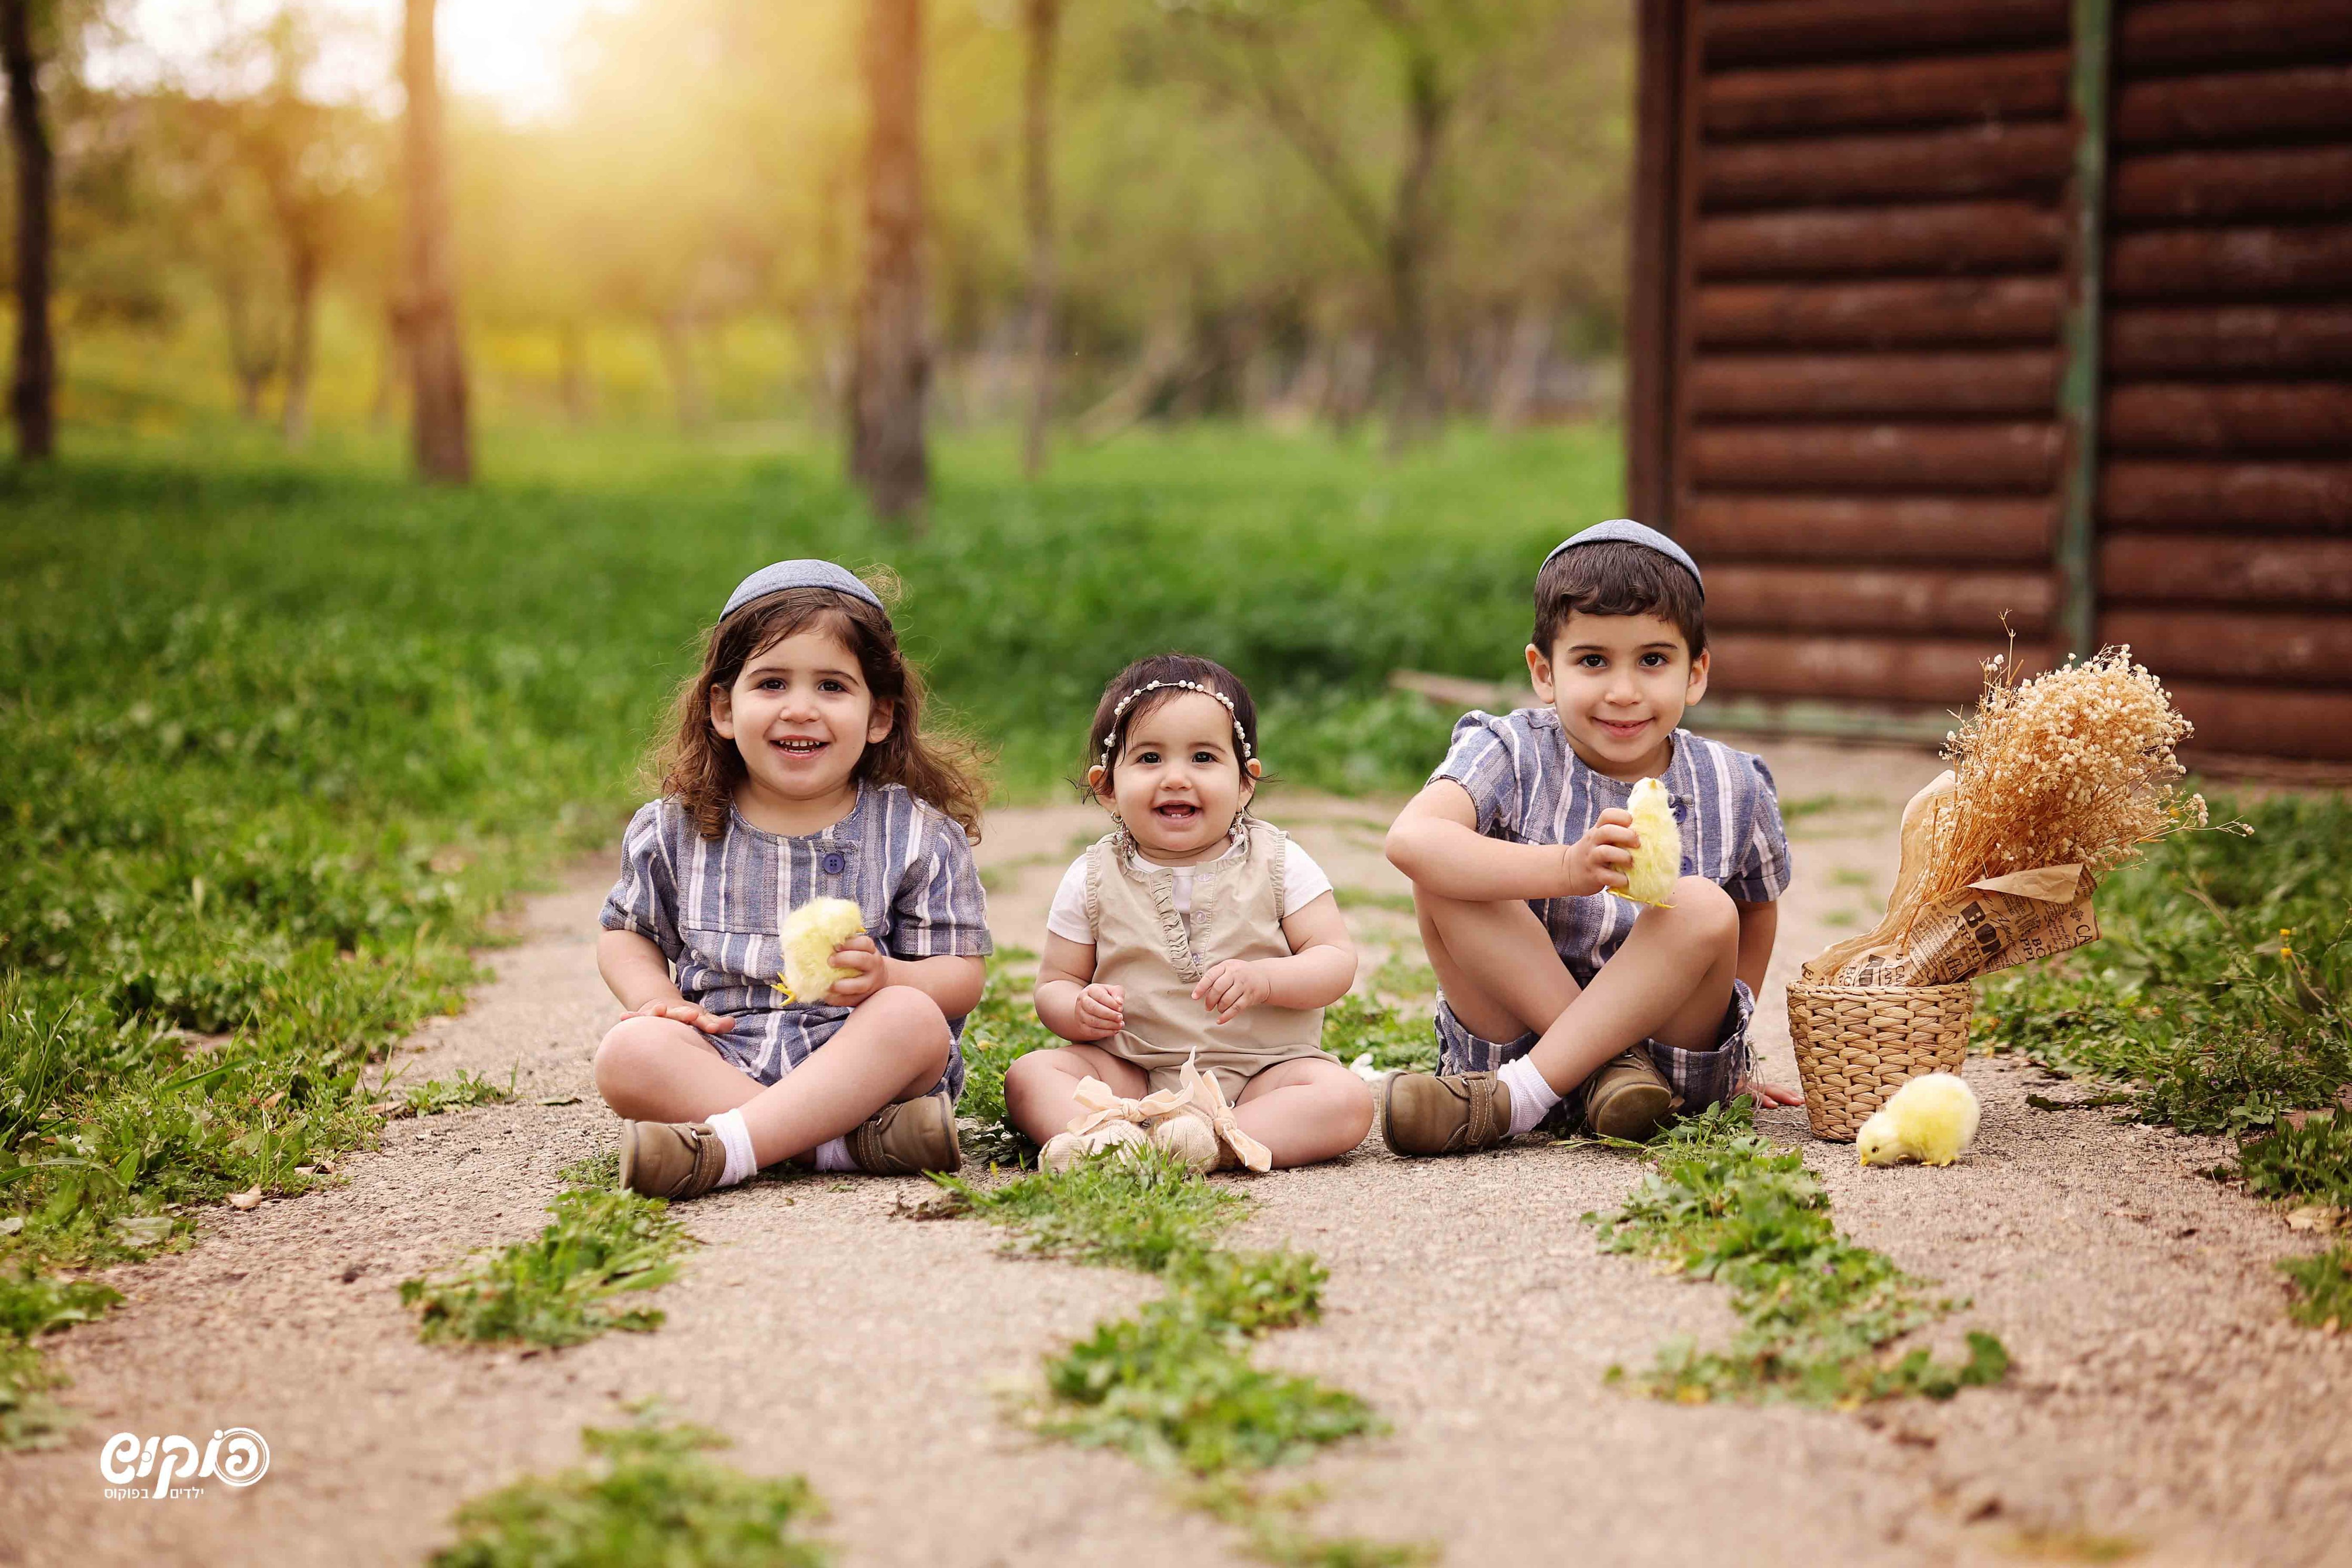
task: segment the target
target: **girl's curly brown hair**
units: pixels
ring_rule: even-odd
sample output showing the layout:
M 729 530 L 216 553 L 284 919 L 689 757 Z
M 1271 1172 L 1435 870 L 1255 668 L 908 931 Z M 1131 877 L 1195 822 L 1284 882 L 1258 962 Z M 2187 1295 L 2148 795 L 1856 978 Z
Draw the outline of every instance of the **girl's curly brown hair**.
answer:
M 986 789 L 982 775 L 986 755 L 975 744 L 956 734 L 923 736 L 920 720 L 926 692 L 920 672 L 904 657 L 887 612 L 850 595 L 821 588 L 793 588 L 740 605 L 709 631 L 700 671 L 677 692 L 668 739 L 653 759 L 662 794 L 677 800 L 705 840 L 717 840 L 725 832 L 736 790 L 748 773 L 735 743 L 719 735 L 710 721 L 710 693 L 731 686 L 753 654 L 782 639 L 812 628 L 831 633 L 851 651 L 877 705 L 888 704 L 894 718 L 885 738 L 866 747 L 852 778 L 878 784 L 896 783 L 956 821 L 976 844 Z M 896 599 L 896 577 L 877 572 L 865 575 L 885 601 Z

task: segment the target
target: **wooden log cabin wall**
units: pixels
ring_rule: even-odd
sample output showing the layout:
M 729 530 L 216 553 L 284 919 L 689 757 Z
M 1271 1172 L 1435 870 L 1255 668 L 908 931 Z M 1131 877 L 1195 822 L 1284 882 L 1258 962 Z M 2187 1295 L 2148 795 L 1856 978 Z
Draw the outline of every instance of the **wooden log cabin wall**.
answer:
M 2352 0 L 1643 0 L 1627 441 L 1633 515 L 1668 527 L 1707 567 L 1719 696 L 1797 728 L 1941 735 L 2009 625 L 2028 662 L 2124 641 L 2172 687 L 2205 752 L 2352 761 Z

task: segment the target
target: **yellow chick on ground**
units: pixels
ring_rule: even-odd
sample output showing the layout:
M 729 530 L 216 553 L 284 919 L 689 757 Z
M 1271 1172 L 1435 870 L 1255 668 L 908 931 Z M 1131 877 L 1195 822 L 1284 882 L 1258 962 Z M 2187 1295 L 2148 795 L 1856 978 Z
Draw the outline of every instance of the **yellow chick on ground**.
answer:
M 1885 1103 L 1862 1124 L 1857 1137 L 1858 1159 L 1863 1166 L 1891 1166 L 1909 1159 L 1928 1166 L 1948 1166 L 1972 1145 L 1980 1119 L 1980 1106 L 1971 1089 L 1957 1075 L 1936 1071 L 1904 1082 Z
M 798 1003 L 818 1003 L 835 984 L 856 972 L 832 963 L 833 953 L 865 930 L 859 904 L 847 899 L 822 897 L 813 899 L 792 911 L 783 920 L 781 930 L 783 967 L 779 979 L 787 1000 Z
M 1639 841 L 1628 873 L 1628 886 L 1617 892 L 1629 900 L 1662 907 L 1671 907 L 1673 890 L 1681 874 L 1682 849 L 1679 828 L 1673 810 L 1671 797 L 1661 780 L 1648 777 L 1634 783 L 1627 803 Z

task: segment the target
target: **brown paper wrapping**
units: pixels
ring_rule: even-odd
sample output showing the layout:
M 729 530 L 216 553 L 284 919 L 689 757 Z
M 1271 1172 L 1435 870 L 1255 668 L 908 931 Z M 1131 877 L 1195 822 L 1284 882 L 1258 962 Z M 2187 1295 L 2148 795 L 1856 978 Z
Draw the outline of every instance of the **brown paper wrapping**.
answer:
M 1925 876 L 1937 810 L 1957 787 L 1956 776 L 1948 769 L 1908 801 L 1903 814 L 1900 865 L 1885 915 L 1874 930 L 1835 945 L 1802 967 L 1803 977 L 1811 983 L 1873 987 L 1910 987 L 1951 984 L 2083 945 L 2100 936 L 2093 905 L 2094 883 L 2079 864 L 2047 866 L 1974 883 L 1962 894 L 1922 904 L 1914 892 Z

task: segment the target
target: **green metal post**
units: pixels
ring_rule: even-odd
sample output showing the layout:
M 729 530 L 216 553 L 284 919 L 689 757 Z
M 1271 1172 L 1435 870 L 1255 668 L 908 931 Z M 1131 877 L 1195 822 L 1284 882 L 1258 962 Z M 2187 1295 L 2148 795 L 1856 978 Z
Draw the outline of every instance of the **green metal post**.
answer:
M 2060 413 L 2067 429 L 2068 466 L 2063 480 L 2062 508 L 2055 561 L 2063 587 L 2063 632 L 2071 653 L 2086 656 L 2096 650 L 2095 541 L 2103 336 L 2102 302 L 2107 175 L 2113 0 L 2073 0 L 2073 61 L 2070 99 L 2076 136 L 2073 172 L 2074 232 L 2072 293 L 2063 326 L 2064 369 L 2060 389 Z

